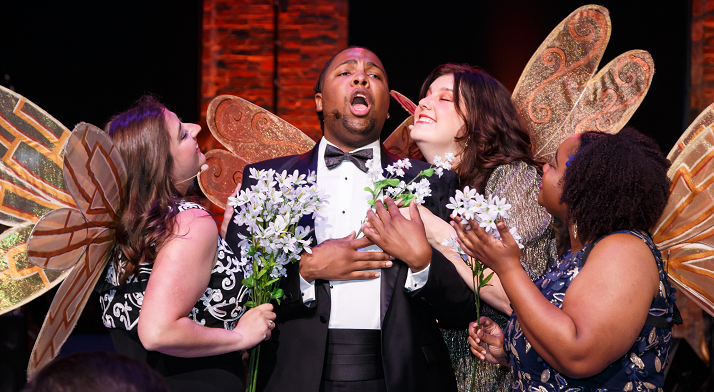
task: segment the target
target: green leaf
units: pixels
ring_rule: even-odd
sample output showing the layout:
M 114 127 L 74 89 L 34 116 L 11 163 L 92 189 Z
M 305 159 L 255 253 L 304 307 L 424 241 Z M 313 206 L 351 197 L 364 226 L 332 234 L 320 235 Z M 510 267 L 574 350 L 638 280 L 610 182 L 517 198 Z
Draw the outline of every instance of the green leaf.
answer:
M 255 305 L 253 301 L 249 301 L 245 303 L 245 306 L 249 308 L 251 308 L 255 307 Z
M 434 173 L 434 167 L 427 169 L 420 172 L 420 174 L 426 177 L 431 177 Z
M 368 203 L 371 207 L 374 207 L 375 205 L 375 200 L 369 200 Z
M 280 299 L 276 299 L 277 304 L 280 305 L 281 304 L 281 300 Z
M 399 179 L 395 178 L 394 179 L 390 179 L 382 180 L 386 183 L 384 184 L 392 187 L 395 187 L 399 185 L 400 181 Z
M 262 268 L 258 273 L 256 277 L 256 279 L 259 279 L 267 272 L 268 268 Z
M 482 284 L 482 285 L 486 285 L 491 279 L 493 276 L 494 272 L 491 272 L 487 277 L 483 279 Z
M 364 190 L 372 194 L 374 194 L 373 190 L 369 187 L 365 187 Z
M 247 287 L 254 287 L 254 281 L 253 276 L 251 276 L 242 280 L 242 284 Z
M 276 299 L 283 298 L 281 297 L 285 294 L 284 293 L 283 289 L 279 288 L 275 288 L 271 294 L 271 298 Z
M 267 286 L 271 285 L 279 280 L 281 278 L 276 278 L 272 280 L 265 283 L 266 284 L 262 287 L 269 287 Z

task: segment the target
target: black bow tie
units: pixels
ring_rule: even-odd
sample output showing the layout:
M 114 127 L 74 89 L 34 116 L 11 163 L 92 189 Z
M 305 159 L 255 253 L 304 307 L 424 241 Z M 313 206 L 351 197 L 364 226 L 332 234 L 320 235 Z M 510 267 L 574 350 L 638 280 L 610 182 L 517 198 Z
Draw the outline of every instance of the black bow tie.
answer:
M 340 165 L 343 160 L 349 160 L 363 172 L 367 172 L 366 161 L 373 158 L 373 149 L 363 149 L 350 153 L 346 153 L 332 145 L 328 144 L 326 147 L 324 157 L 327 168 L 331 170 Z

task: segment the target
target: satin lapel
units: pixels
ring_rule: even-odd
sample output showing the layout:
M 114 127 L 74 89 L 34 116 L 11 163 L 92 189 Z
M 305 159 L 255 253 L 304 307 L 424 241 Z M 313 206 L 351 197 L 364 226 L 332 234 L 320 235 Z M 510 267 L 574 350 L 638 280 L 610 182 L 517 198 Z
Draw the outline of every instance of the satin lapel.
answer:
M 318 160 L 319 160 L 319 146 L 320 142 L 319 141 L 311 151 L 300 156 L 297 162 L 290 168 L 287 170 L 293 170 L 297 169 L 301 174 L 305 174 L 309 171 L 316 173 Z M 315 225 L 314 219 L 311 214 L 302 217 L 298 224 L 301 226 L 310 226 L 310 235 L 312 239 L 311 246 L 316 246 Z M 330 293 L 330 286 L 329 281 L 322 281 L 322 284 L 327 293 L 329 299 Z
M 402 268 L 401 263 L 393 263 L 393 267 L 386 269 L 382 269 L 381 276 L 380 316 L 380 325 L 383 325 L 384 319 L 393 295 L 396 286 L 400 268 Z M 383 145 L 381 145 L 381 157 L 382 167 L 386 169 L 386 166 L 392 164 L 398 160 L 398 158 L 387 152 Z

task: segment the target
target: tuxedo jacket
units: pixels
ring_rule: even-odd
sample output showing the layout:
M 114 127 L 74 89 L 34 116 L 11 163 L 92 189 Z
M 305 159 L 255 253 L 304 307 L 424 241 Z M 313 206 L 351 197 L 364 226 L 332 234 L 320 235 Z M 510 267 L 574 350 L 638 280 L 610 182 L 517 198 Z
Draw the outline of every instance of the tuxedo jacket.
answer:
M 404 288 L 408 270 L 407 264 L 395 259 L 392 267 L 381 271 L 380 313 L 382 353 L 386 383 L 389 391 L 457 391 L 448 351 L 439 328 L 464 329 L 477 318 L 472 292 L 457 272 L 453 264 L 433 248 L 428 280 L 422 288 L 409 292 Z M 275 305 L 276 325 L 269 340 L 261 343 L 258 388 L 265 391 L 319 391 L 327 345 L 327 336 L 331 307 L 329 281 L 315 280 L 315 300 L 308 305 L 303 303 L 300 287 L 299 264 L 295 263 L 287 266 L 287 277 L 282 279 L 280 284 L 285 293 L 280 305 Z M 304 154 L 278 158 L 250 165 L 245 167 L 241 189 L 246 189 L 255 184 L 255 180 L 248 177 L 250 168 L 305 173 L 317 170 L 318 143 L 313 150 Z M 455 192 L 458 182 L 455 172 L 446 171 L 441 178 L 434 175 L 430 179 L 432 195 L 426 198 L 424 206 L 443 219 L 448 219 L 449 213 L 445 206 Z M 239 252 L 237 233 L 243 228 L 230 221 L 225 239 L 235 252 Z M 412 161 L 412 168 L 408 169 L 404 177 L 406 182 L 430 166 L 426 162 Z M 399 159 L 390 154 L 382 147 L 381 154 L 383 168 Z M 300 222 L 300 226 L 316 227 L 312 216 L 305 216 Z

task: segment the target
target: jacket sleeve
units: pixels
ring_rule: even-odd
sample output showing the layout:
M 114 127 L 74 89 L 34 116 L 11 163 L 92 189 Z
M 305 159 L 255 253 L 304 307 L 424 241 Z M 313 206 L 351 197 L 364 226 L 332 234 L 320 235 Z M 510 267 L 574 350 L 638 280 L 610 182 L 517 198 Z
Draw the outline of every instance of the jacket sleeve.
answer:
M 432 248 L 432 255 L 428 280 L 423 287 L 408 294 L 411 298 L 422 306 L 439 321 L 440 327 L 447 329 L 466 329 L 469 323 L 476 320 L 476 310 L 473 291 L 467 286 L 463 279 L 458 273 L 453 263 L 437 250 Z

